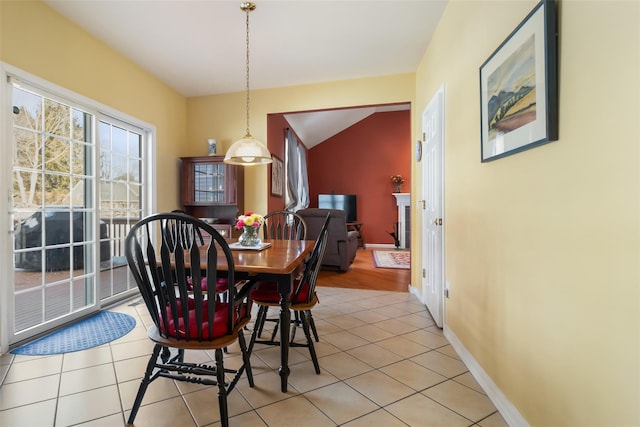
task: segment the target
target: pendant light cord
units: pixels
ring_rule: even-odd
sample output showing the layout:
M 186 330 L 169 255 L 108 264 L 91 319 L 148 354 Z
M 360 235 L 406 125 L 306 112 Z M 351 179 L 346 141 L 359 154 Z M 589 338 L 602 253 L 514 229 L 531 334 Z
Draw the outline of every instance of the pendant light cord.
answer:
M 250 71 L 249 63 L 250 59 L 250 49 L 249 26 L 249 14 L 251 10 L 249 7 L 246 11 L 246 136 L 249 137 L 251 136 L 250 131 L 250 87 L 249 83 Z
M 225 155 L 224 163 L 244 166 L 268 164 L 273 162 L 272 156 L 265 144 L 254 139 L 250 132 L 250 34 L 249 13 L 257 8 L 254 3 L 247 1 L 240 4 L 240 9 L 246 13 L 246 135 L 241 139 L 235 142 L 230 146 Z

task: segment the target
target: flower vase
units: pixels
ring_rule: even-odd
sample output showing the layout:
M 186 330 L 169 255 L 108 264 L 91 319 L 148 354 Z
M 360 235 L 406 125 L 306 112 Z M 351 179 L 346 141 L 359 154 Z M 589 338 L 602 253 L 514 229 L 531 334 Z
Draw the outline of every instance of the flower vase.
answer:
M 396 193 L 401 193 L 402 191 L 402 184 L 396 184 Z
M 239 237 L 238 242 L 243 246 L 257 246 L 261 244 L 261 239 L 258 232 L 260 227 L 248 226 L 243 226 L 243 233 Z

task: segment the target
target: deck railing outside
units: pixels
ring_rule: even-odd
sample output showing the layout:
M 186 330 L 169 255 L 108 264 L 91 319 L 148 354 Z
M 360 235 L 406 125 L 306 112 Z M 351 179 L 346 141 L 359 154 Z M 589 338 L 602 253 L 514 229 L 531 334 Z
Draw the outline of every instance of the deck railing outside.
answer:
M 39 270 L 35 271 L 16 269 L 14 273 L 14 279 L 16 290 L 21 291 L 14 295 L 15 313 L 15 330 L 20 331 L 36 325 L 42 321 L 43 310 L 47 319 L 55 318 L 57 313 L 63 314 L 69 311 L 70 307 L 83 307 L 86 303 L 85 299 L 90 295 L 81 287 L 74 287 L 73 301 L 69 301 L 69 286 L 52 286 L 47 288 L 43 298 L 39 290 L 37 294 L 27 292 L 31 289 L 42 286 L 43 280 L 43 272 Z M 139 218 L 108 218 L 102 219 L 108 228 L 108 239 L 102 239 L 102 248 L 106 249 L 103 245 L 107 245 L 110 251 L 108 259 L 100 263 L 100 267 L 96 274 L 100 276 L 100 289 L 97 289 L 97 294 L 100 298 L 112 296 L 127 290 L 127 272 L 124 247 L 124 243 L 129 231 L 134 224 L 138 222 Z M 70 272 L 60 271 L 47 271 L 45 280 L 49 283 L 59 280 L 63 282 L 70 277 Z M 78 269 L 73 276 L 84 274 L 83 269 Z

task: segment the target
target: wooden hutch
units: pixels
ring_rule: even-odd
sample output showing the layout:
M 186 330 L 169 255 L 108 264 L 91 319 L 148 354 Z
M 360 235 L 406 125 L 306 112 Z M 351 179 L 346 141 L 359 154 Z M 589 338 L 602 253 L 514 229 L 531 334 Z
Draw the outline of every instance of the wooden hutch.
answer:
M 234 220 L 243 211 L 244 187 L 243 169 L 235 165 L 230 165 L 223 162 L 224 156 L 204 156 L 200 157 L 181 157 L 181 199 L 184 211 L 193 216 L 203 219 L 209 223 L 225 237 L 232 237 Z

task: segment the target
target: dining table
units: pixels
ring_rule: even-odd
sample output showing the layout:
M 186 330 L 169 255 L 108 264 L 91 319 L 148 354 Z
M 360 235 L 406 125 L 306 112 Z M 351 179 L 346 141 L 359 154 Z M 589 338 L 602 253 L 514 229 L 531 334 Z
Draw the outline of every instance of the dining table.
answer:
M 261 249 L 249 247 L 241 248 L 231 245 L 234 263 L 235 280 L 265 281 L 276 282 L 280 299 L 280 352 L 281 360 L 279 372 L 281 379 L 281 392 L 287 392 L 288 384 L 288 378 L 290 371 L 288 364 L 290 328 L 285 326 L 291 324 L 290 298 L 294 282 L 300 267 L 313 249 L 316 241 L 310 240 L 262 240 L 268 247 Z M 201 269 L 206 270 L 206 259 L 202 256 Z M 219 265 L 221 272 L 226 268 L 226 263 L 222 261 Z

